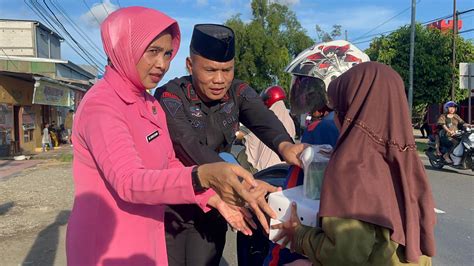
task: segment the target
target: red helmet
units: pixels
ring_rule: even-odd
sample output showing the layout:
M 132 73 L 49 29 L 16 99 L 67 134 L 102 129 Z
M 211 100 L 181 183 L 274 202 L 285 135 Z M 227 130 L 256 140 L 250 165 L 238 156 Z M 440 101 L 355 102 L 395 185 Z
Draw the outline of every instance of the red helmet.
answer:
M 284 100 L 286 98 L 286 94 L 283 88 L 279 86 L 275 85 L 267 88 L 261 93 L 261 97 L 265 105 L 269 108 L 276 102 L 280 100 Z

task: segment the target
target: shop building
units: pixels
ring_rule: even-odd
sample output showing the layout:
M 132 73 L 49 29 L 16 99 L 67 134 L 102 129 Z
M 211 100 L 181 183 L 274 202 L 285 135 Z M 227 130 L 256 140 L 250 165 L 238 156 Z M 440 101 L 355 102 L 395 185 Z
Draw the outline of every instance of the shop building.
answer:
M 86 92 L 93 84 L 95 76 L 72 62 L 60 59 L 60 45 L 62 38 L 37 21 L 24 21 L 0 20 L 0 153 L 0 157 L 32 153 L 41 149 L 42 129 L 46 123 L 50 124 L 54 121 L 58 127 L 62 124 L 68 111 L 75 110 Z

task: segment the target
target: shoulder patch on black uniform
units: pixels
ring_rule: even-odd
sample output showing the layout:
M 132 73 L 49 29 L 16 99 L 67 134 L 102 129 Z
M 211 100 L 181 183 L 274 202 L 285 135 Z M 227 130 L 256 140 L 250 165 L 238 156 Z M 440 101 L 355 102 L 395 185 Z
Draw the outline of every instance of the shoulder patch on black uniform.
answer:
M 164 98 L 169 98 L 178 99 L 179 101 L 179 97 L 176 95 L 170 92 L 166 91 L 164 92 L 163 92 L 161 97 Z
M 182 103 L 179 99 L 175 98 L 162 98 L 162 100 L 161 100 L 165 106 L 165 107 L 170 115 L 173 117 L 174 117 L 179 109 L 182 105 Z
M 248 87 L 250 87 L 245 83 L 240 83 L 237 87 L 236 92 L 237 96 L 240 96 L 245 88 Z
M 176 78 L 172 80 L 160 87 L 156 89 L 155 96 L 155 98 L 160 99 L 164 97 L 166 92 L 176 95 L 180 97 L 184 96 L 184 92 L 181 87 L 181 84 L 186 83 L 187 81 L 185 77 L 181 77 L 183 78 Z

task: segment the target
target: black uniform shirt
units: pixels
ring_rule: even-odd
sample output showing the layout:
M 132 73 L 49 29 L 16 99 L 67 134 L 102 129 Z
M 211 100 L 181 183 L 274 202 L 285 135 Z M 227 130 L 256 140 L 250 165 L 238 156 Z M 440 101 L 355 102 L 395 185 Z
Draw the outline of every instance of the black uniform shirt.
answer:
M 239 121 L 248 128 L 271 149 L 278 153 L 278 145 L 284 141 L 294 142 L 280 121 L 263 103 L 256 92 L 244 82 L 237 80 L 233 81 L 229 90 L 222 100 L 209 103 L 202 102 L 193 88 L 191 76 L 185 76 L 171 81 L 156 90 L 155 96 L 160 102 L 167 116 L 167 122 L 176 155 L 186 166 L 222 161 L 218 154 L 220 152 L 230 152 L 231 146 L 235 138 L 235 133 L 239 128 Z

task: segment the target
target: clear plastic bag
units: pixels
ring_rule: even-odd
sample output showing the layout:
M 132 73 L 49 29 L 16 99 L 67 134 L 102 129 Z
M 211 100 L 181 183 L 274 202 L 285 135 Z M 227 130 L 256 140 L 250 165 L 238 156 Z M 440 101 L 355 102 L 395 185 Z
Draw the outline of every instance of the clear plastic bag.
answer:
M 332 145 L 313 145 L 306 148 L 302 153 L 300 157 L 303 163 L 304 169 L 304 174 L 303 189 L 305 197 L 315 200 L 319 200 L 320 198 L 322 184 L 324 173 L 332 151 Z

